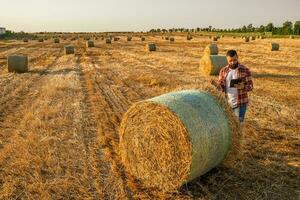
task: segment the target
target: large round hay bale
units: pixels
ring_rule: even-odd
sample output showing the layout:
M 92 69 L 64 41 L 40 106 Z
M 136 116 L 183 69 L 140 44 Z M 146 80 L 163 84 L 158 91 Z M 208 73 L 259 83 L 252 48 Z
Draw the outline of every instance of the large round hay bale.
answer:
M 42 38 L 38 39 L 38 42 L 44 42 L 44 39 L 40 39 Z
M 245 42 L 249 42 L 250 40 L 251 39 L 247 36 L 245 36 L 244 39 Z
M 173 191 L 185 183 L 190 181 L 204 174 L 222 162 L 226 164 L 235 163 L 237 157 L 241 147 L 241 134 L 237 120 L 229 107 L 225 105 L 224 100 L 217 93 L 212 93 L 207 91 L 189 90 L 185 90 L 166 94 L 134 104 L 125 114 L 120 127 L 120 151 L 121 159 L 127 171 L 139 180 L 146 187 L 150 188 L 154 187 L 164 191 Z
M 55 38 L 54 41 L 54 43 L 60 43 L 60 42 L 59 38 Z
M 278 51 L 279 49 L 279 44 L 277 43 L 271 43 L 271 51 Z
M 70 45 L 69 46 L 65 46 L 65 53 L 66 55 L 70 54 L 74 54 L 75 53 L 75 49 L 74 46 Z
M 218 41 L 219 38 L 216 36 L 214 38 L 213 36 L 213 41 Z
M 149 43 L 151 44 L 146 45 L 147 50 L 150 51 L 156 51 L 156 45 L 153 43 Z
M 145 41 L 145 37 L 141 37 L 141 41 Z
M 25 38 L 24 37 L 23 42 L 27 43 L 28 41 L 29 40 Z
M 129 37 L 128 35 L 127 40 L 129 43 L 132 39 L 132 37 L 130 36 Z
M 7 60 L 8 72 L 11 72 L 24 73 L 28 71 L 28 58 L 27 56 L 19 55 L 11 55 L 7 57 Z
M 107 38 L 105 42 L 107 43 L 105 44 L 111 44 L 112 42 L 110 38 Z
M 207 55 L 218 55 L 218 48 L 217 44 L 211 43 L 213 44 L 210 44 L 207 46 L 206 47 L 204 50 L 204 53 Z
M 169 40 L 171 43 L 175 42 L 175 38 L 174 37 L 170 37 L 172 38 L 169 38 Z
M 219 73 L 222 67 L 226 66 L 228 63 L 226 57 L 227 56 L 219 55 L 205 55 L 201 58 L 200 63 L 200 72 L 206 75 L 219 75 Z
M 165 36 L 165 40 L 169 40 L 169 39 L 168 35 L 166 38 Z
M 255 40 L 257 38 L 255 36 L 251 36 L 250 38 L 251 40 Z
M 89 47 L 94 47 L 94 42 L 91 40 L 87 41 L 86 42 L 86 47 L 91 48 Z

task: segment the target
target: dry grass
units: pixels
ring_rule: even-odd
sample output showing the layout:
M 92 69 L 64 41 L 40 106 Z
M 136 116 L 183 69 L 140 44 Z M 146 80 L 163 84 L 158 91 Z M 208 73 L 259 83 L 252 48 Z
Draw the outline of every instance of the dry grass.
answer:
M 226 50 L 234 49 L 238 51 L 241 63 L 250 68 L 253 74 L 254 90 L 250 95 L 251 101 L 243 129 L 244 135 L 243 161 L 232 166 L 219 166 L 200 178 L 180 188 L 177 192 L 165 194 L 157 191 L 144 188 L 122 168 L 118 152 L 119 141 L 118 130 L 122 116 L 133 103 L 181 88 L 196 88 L 208 82 L 210 78 L 199 74 L 198 65 L 204 49 L 212 40 L 206 37 L 194 37 L 192 41 L 187 42 L 185 36 L 176 36 L 176 43 L 172 44 L 160 38 L 147 37 L 147 41 L 155 42 L 159 48 L 156 53 L 144 52 L 145 45 L 138 40 L 134 40 L 130 43 L 120 41 L 111 45 L 102 45 L 105 41 L 95 41 L 97 48 L 85 49 L 85 40 L 63 41 L 59 44 L 55 44 L 51 41 L 28 43 L 14 41 L 0 45 L 0 58 L 4 58 L 9 54 L 27 54 L 30 59 L 30 72 L 23 74 L 8 74 L 5 59 L 0 62 L 0 199 L 65 199 L 69 198 L 84 199 L 257 199 L 295 199 L 299 197 L 300 162 L 299 158 L 300 150 L 299 126 L 300 110 L 299 98 L 300 82 L 300 41 L 296 39 L 271 39 L 280 44 L 280 51 L 271 51 L 264 48 L 271 43 L 270 39 L 256 40 L 246 43 L 240 38 L 233 39 L 226 37 L 218 41 L 219 53 L 224 55 Z M 76 54 L 72 56 L 65 56 L 62 48 L 70 43 L 76 47 Z

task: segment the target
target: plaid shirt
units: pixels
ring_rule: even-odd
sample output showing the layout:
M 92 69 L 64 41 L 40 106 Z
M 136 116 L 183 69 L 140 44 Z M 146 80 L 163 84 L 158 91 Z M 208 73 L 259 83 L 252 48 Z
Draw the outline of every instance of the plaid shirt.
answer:
M 241 107 L 242 105 L 250 103 L 249 102 L 249 100 L 247 92 L 254 90 L 253 89 L 253 82 L 251 77 L 251 73 L 249 69 L 244 66 L 240 64 L 239 63 L 237 70 L 237 74 L 238 78 L 245 82 L 245 88 L 243 89 L 238 89 L 238 98 L 237 107 Z M 219 78 L 217 82 L 218 84 L 218 89 L 225 93 L 227 99 L 226 86 L 226 78 L 230 69 L 228 64 L 227 66 L 223 67 L 220 72 L 219 74 Z

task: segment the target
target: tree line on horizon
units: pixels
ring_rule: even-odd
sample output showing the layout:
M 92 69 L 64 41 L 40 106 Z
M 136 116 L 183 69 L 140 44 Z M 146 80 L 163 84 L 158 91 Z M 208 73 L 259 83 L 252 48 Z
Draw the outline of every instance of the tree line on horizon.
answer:
M 279 27 L 275 27 L 273 23 L 269 23 L 266 25 L 261 25 L 258 27 L 253 26 L 253 24 L 245 25 L 239 28 L 228 28 L 226 29 L 214 28 L 210 26 L 206 28 L 194 28 L 190 29 L 182 28 L 177 28 L 163 29 L 159 28 L 155 29 L 151 29 L 149 32 L 155 33 L 160 33 L 185 32 L 218 32 L 239 33 L 259 32 L 258 33 L 270 32 L 274 35 L 292 35 L 290 34 L 296 35 L 300 35 L 300 21 L 296 21 L 294 24 L 290 21 L 286 21 Z

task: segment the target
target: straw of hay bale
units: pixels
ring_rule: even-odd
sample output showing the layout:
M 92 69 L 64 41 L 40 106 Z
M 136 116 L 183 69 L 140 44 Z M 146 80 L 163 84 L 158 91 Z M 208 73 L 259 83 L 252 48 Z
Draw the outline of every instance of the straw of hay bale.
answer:
M 7 57 L 7 60 L 8 72 L 11 72 L 24 73 L 28 71 L 28 58 L 27 56 L 19 55 L 11 55 Z
M 146 45 L 147 50 L 150 51 L 156 51 L 156 45 L 153 43 L 149 43 L 151 44 Z
M 279 44 L 277 43 L 271 43 L 271 51 L 278 51 L 279 49 Z
M 194 90 L 185 90 L 166 94 L 147 100 L 136 103 L 126 112 L 122 120 L 119 132 L 120 136 L 120 151 L 121 159 L 127 171 L 139 180 L 146 188 L 157 188 L 163 191 L 173 191 L 185 183 L 190 181 L 204 174 L 220 164 L 229 165 L 233 165 L 240 155 L 241 143 L 242 135 L 239 128 L 239 124 L 231 109 L 226 105 L 224 100 L 219 93 L 211 89 L 202 91 Z
M 220 55 L 204 55 L 200 60 L 200 72 L 206 75 L 219 75 L 219 73 L 221 69 L 222 68 L 228 64 L 226 56 Z
M 174 37 L 170 37 L 172 38 L 169 38 L 170 43 L 171 42 L 175 42 L 175 38 Z
M 28 42 L 28 39 L 24 38 L 23 41 L 24 42 Z
M 44 42 L 44 39 L 38 39 L 38 42 Z
M 69 46 L 65 46 L 65 53 L 66 55 L 70 54 L 74 54 L 75 53 L 75 49 L 74 46 L 70 45 Z
M 59 38 L 55 38 L 54 41 L 54 43 L 60 43 L 60 42 Z
M 211 43 L 213 44 L 210 44 L 207 46 L 206 47 L 204 50 L 204 53 L 208 55 L 218 55 L 218 48 L 217 44 Z
M 250 40 L 250 38 L 248 37 L 244 37 L 244 41 L 247 42 L 251 41 Z
M 94 47 L 94 42 L 91 40 L 87 41 L 86 42 L 86 47 L 91 48 L 89 47 Z

